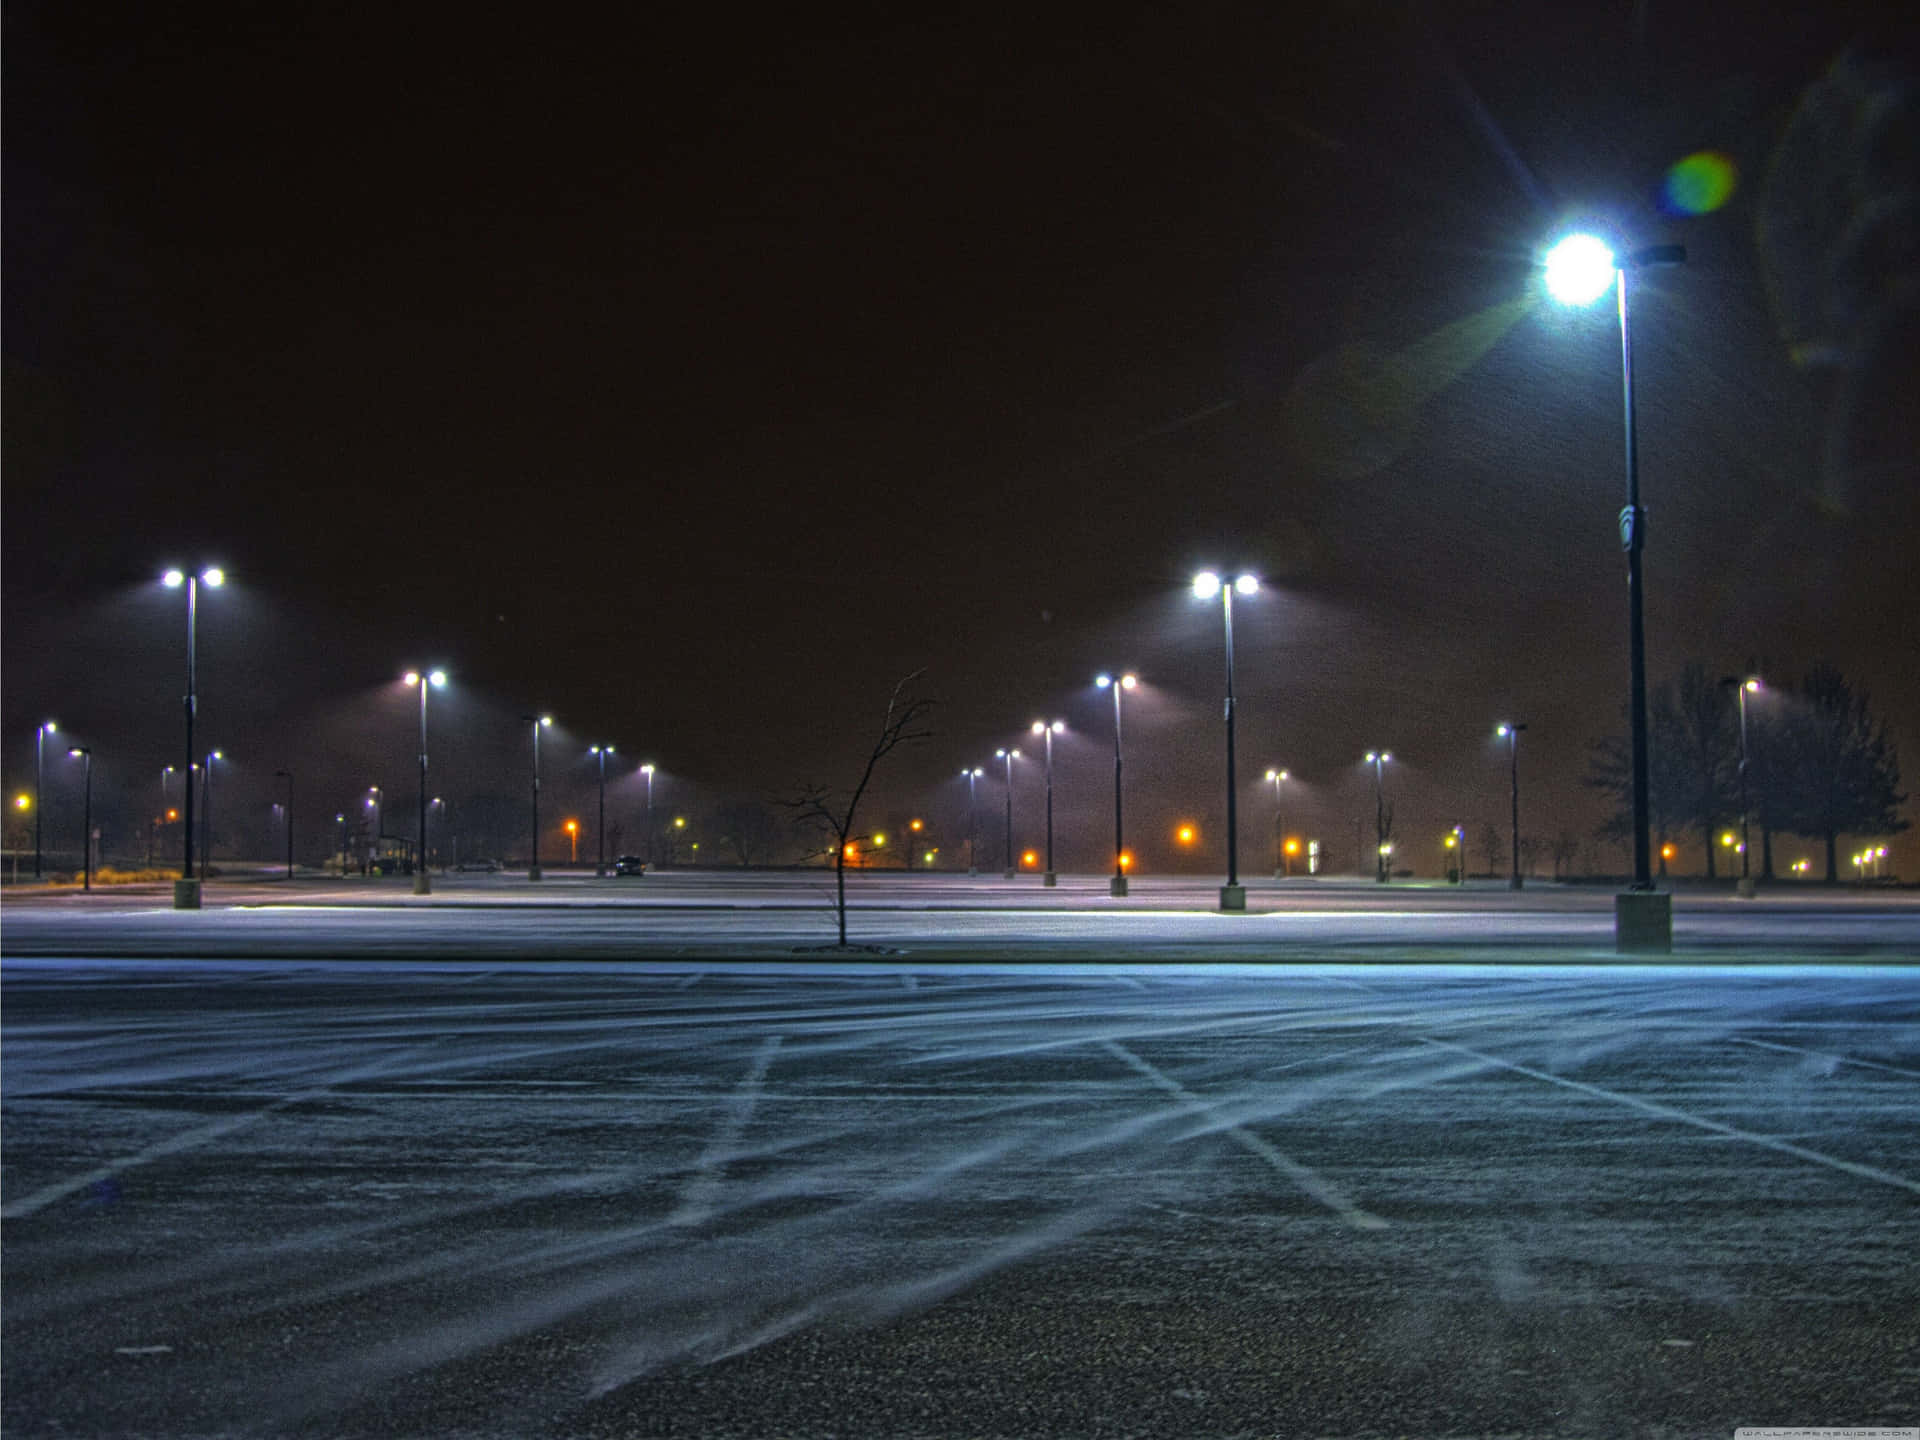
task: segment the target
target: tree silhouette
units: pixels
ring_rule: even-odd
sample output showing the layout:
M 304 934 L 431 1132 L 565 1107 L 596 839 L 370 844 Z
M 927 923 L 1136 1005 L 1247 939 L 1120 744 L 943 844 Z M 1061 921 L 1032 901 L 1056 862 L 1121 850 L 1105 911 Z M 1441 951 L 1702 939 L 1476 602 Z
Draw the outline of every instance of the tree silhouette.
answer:
M 1826 851 L 1826 883 L 1837 883 L 1837 839 L 1840 834 L 1887 835 L 1907 830 L 1909 822 L 1896 813 L 1907 797 L 1900 792 L 1897 752 L 1882 722 L 1873 719 L 1865 692 L 1856 692 L 1837 668 L 1823 663 L 1814 667 L 1787 701 L 1775 741 L 1773 789 L 1779 811 L 1776 823 L 1795 833 L 1823 839 Z

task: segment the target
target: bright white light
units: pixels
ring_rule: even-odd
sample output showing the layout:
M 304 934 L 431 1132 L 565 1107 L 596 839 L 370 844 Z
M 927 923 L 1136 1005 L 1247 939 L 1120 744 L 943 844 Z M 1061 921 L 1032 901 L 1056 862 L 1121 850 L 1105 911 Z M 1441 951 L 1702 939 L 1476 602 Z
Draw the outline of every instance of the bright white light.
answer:
M 180 569 L 169 569 L 163 576 L 162 583 L 169 588 L 177 588 L 184 584 L 186 578 Z
M 1748 693 L 1758 693 L 1762 688 L 1761 681 L 1757 678 L 1750 678 L 1745 683 L 1745 688 Z
M 418 672 L 409 670 L 403 677 L 403 683 L 410 687 L 417 685 L 421 679 Z
M 1120 685 L 1124 688 L 1130 690 L 1136 688 L 1138 681 L 1136 676 L 1132 674 L 1126 674 L 1121 677 Z
M 1192 583 L 1193 592 L 1198 599 L 1210 599 L 1221 591 L 1221 582 L 1219 576 L 1212 571 L 1203 571 L 1196 575 Z
M 49 734 L 57 732 L 58 727 L 55 722 L 51 721 L 45 722 L 44 729 Z
M 428 677 L 431 684 L 437 688 L 443 688 L 447 683 L 448 677 L 444 671 L 435 669 Z
M 1592 235 L 1578 234 L 1562 240 L 1551 249 L 1545 258 L 1545 280 L 1550 293 L 1561 303 L 1578 306 L 1591 304 L 1607 292 L 1614 282 L 1617 267 L 1613 252 L 1605 243 Z
M 551 716 L 542 716 L 538 723 L 544 727 L 550 727 L 554 724 Z
M 1235 579 L 1234 587 L 1237 592 L 1243 595 L 1251 595 L 1259 590 L 1259 582 L 1256 576 L 1244 574 Z
M 653 774 L 656 768 L 653 763 L 647 763 L 640 766 L 640 772 L 649 776 Z
M 224 584 L 224 572 L 215 566 L 204 571 L 201 577 L 202 581 L 211 587 L 218 588 Z
M 74 747 L 69 750 L 70 757 L 75 758 L 79 758 L 87 752 L 81 747 Z
M 1096 686 L 1103 689 L 1107 688 L 1113 684 L 1112 676 L 1102 673 L 1096 677 Z
M 1497 737 L 1505 738 L 1511 734 L 1511 728 L 1508 724 L 1502 723 L 1497 726 L 1496 733 Z
M 1030 727 L 1032 733 L 1039 734 L 1043 734 L 1047 731 L 1047 726 L 1045 722 L 1040 720 L 1035 720 Z

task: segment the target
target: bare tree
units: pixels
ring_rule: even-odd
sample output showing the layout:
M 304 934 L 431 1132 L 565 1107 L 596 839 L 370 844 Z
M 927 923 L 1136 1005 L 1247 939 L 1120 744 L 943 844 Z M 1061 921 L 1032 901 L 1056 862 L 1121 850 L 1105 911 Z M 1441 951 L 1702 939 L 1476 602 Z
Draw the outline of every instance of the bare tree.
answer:
M 1478 848 L 1486 861 L 1487 871 L 1490 875 L 1498 874 L 1506 852 L 1505 843 L 1498 829 L 1490 822 L 1484 822 L 1481 828 L 1478 839 Z
M 793 814 L 795 823 L 832 840 L 836 885 L 835 903 L 839 946 L 847 945 L 845 873 L 848 847 L 860 802 L 880 761 L 900 746 L 929 739 L 933 732 L 924 723 L 935 702 L 929 698 L 912 696 L 911 691 L 926 672 L 920 669 L 895 682 L 883 720 L 860 778 L 850 793 L 820 784 L 804 784 L 795 796 L 780 803 Z

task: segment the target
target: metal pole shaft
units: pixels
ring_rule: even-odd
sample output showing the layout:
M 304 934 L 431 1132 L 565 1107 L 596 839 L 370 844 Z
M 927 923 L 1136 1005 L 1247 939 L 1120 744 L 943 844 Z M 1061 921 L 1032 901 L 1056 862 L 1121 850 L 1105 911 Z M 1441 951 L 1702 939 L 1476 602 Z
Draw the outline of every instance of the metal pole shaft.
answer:
M 532 740 L 533 746 L 532 812 L 530 879 L 540 879 L 539 826 L 540 776 L 539 769 L 539 722 L 536 717 L 532 722 L 533 734 Z
M 1124 857 L 1122 783 L 1123 775 L 1121 682 L 1118 678 L 1114 681 L 1115 737 L 1115 878 L 1124 878 Z
M 1052 730 L 1049 726 L 1045 736 L 1045 804 L 1046 826 L 1046 870 L 1048 874 L 1054 873 L 1053 844 Z
M 45 726 L 44 722 L 38 729 L 36 739 L 36 767 L 34 831 L 35 865 L 35 880 L 42 878 L 43 761 Z
M 92 844 L 91 809 L 91 750 L 84 755 L 85 767 L 83 812 L 83 889 L 90 893 L 91 882 Z
M 1750 877 L 1748 766 L 1747 689 L 1743 678 L 1739 692 L 1740 750 L 1739 774 L 1742 821 L 1741 834 L 1741 875 L 1743 880 Z
M 605 752 L 604 747 L 598 757 L 599 763 L 597 840 L 598 850 L 597 875 L 604 876 L 605 871 Z
M 428 775 L 427 732 L 427 698 L 430 681 L 424 671 L 420 676 L 420 730 L 417 873 L 424 878 L 427 872 L 427 797 Z
M 1520 847 L 1517 770 L 1517 728 L 1509 730 L 1510 752 L 1510 781 L 1511 837 L 1512 847 L 1510 888 L 1517 890 L 1523 887 L 1520 866 Z
M 1636 423 L 1633 390 L 1627 272 L 1624 268 L 1616 270 L 1622 361 L 1627 494 L 1623 521 L 1628 559 L 1630 699 L 1634 873 L 1634 890 L 1652 890 L 1650 838 L 1649 771 L 1649 743 L 1647 726 L 1643 600 L 1643 573 L 1644 519 L 1639 502 Z
M 187 691 L 184 702 L 186 741 L 186 759 L 183 774 L 183 845 L 184 849 L 182 879 L 193 879 L 194 839 L 194 801 L 192 781 L 194 765 L 194 736 L 196 673 L 196 635 L 197 577 L 187 576 Z
M 1222 587 L 1225 636 L 1226 684 L 1225 717 L 1226 722 L 1228 886 L 1237 886 L 1237 784 L 1235 770 L 1235 720 L 1234 661 L 1231 596 L 1233 588 L 1228 584 Z
M 1010 876 L 1017 870 L 1012 838 L 1012 826 L 1011 753 L 1005 757 L 1006 784 L 1005 789 L 1005 872 Z

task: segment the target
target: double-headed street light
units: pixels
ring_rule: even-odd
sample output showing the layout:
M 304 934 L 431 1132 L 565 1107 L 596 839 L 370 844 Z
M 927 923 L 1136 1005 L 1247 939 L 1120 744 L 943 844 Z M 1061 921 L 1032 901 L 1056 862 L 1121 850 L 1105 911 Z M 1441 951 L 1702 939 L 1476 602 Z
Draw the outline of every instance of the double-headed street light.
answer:
M 447 677 L 444 671 L 437 669 L 430 672 L 408 671 L 404 677 L 404 684 L 418 688 L 420 701 L 419 714 L 420 747 L 419 754 L 418 851 L 413 887 L 413 894 L 424 895 L 431 893 L 431 885 L 426 863 L 427 848 L 428 764 L 427 735 L 427 697 L 430 688 L 445 688 Z
M 196 647 L 197 591 L 200 582 L 216 589 L 224 584 L 224 572 L 218 568 L 207 568 L 196 577 L 176 568 L 165 572 L 161 582 L 169 588 L 185 588 L 187 592 L 187 685 L 184 703 L 186 735 L 185 749 L 187 780 L 183 810 L 183 835 L 184 851 L 181 880 L 175 884 L 174 909 L 200 909 L 200 884 L 193 875 L 194 829 L 194 805 L 191 775 L 195 761 L 193 733 L 196 709 Z
M 1269 768 L 1265 775 L 1265 780 L 1274 785 L 1276 809 L 1275 814 L 1275 879 L 1287 878 L 1290 874 L 1290 865 L 1286 856 L 1285 833 L 1283 810 L 1283 785 L 1290 777 L 1289 770 Z
M 200 872 L 202 883 L 207 878 L 210 867 L 211 821 L 211 779 L 215 761 L 224 759 L 224 751 L 216 749 L 209 752 L 205 758 L 204 766 L 200 766 L 202 806 L 200 864 Z M 192 787 L 190 779 L 185 789 L 191 797 Z
M 1383 789 L 1383 767 L 1393 759 L 1389 751 L 1368 751 L 1364 758 L 1374 768 L 1376 783 L 1376 882 L 1386 883 L 1388 876 L 1389 857 L 1391 850 L 1387 838 L 1387 825 L 1384 808 Z
M 290 882 L 294 877 L 293 783 L 293 773 L 284 769 L 275 770 L 275 778 L 284 778 L 287 783 L 287 798 L 285 804 L 286 842 L 286 877 Z
M 1115 785 L 1114 790 L 1115 812 L 1115 871 L 1110 882 L 1110 895 L 1118 899 L 1128 895 L 1128 881 L 1125 873 L 1122 798 L 1122 691 L 1135 689 L 1138 683 L 1137 676 L 1131 673 L 1122 674 L 1117 678 L 1103 672 L 1096 677 L 1096 686 L 1112 691 L 1114 706 Z
M 1687 252 L 1679 245 L 1648 246 L 1618 258 L 1602 240 L 1590 235 L 1576 235 L 1560 241 L 1546 256 L 1545 277 L 1550 293 L 1563 303 L 1582 306 L 1598 300 L 1611 287 L 1616 289 L 1622 361 L 1626 483 L 1626 501 L 1618 520 L 1619 537 L 1628 557 L 1629 660 L 1634 878 L 1630 892 L 1616 896 L 1616 949 L 1623 951 L 1671 952 L 1671 896 L 1654 892 L 1650 830 L 1649 778 L 1650 767 L 1645 674 L 1642 556 L 1645 538 L 1645 514 L 1639 503 L 1638 460 L 1628 301 L 1628 273 L 1650 266 L 1683 263 Z
M 540 752 L 540 733 L 543 728 L 551 728 L 553 721 L 551 716 L 538 716 L 528 715 L 522 717 L 522 722 L 531 726 L 533 755 L 531 857 L 528 877 L 529 881 L 540 881 L 542 877 L 539 846 L 540 836 L 539 822 L 540 776 L 539 756 Z
M 967 780 L 969 788 L 969 840 L 968 845 L 969 877 L 977 877 L 977 834 L 976 781 L 984 773 L 980 767 L 971 767 L 960 772 L 961 777 Z
M 606 760 L 608 755 L 615 753 L 615 747 L 608 745 L 594 745 L 589 747 L 589 753 L 598 759 L 598 820 L 596 828 L 597 834 L 598 856 L 596 875 L 604 878 L 606 872 L 605 857 L 605 796 Z
M 1193 579 L 1193 595 L 1202 600 L 1211 600 L 1217 593 L 1222 599 L 1225 640 L 1226 699 L 1225 703 L 1227 775 L 1227 834 L 1228 868 L 1227 881 L 1220 891 L 1220 910 L 1225 911 L 1245 911 L 1245 890 L 1239 883 L 1237 868 L 1237 785 L 1235 771 L 1235 705 L 1232 594 L 1251 595 L 1259 590 L 1258 578 L 1250 574 L 1241 574 L 1228 585 L 1214 572 L 1202 571 Z
M 1013 849 L 1012 832 L 1013 801 L 1012 782 L 1012 761 L 1020 757 L 1021 751 L 1013 748 L 996 749 L 995 756 L 1004 760 L 1005 768 L 1005 864 L 1004 878 L 1010 880 L 1016 877 L 1017 858 Z
M 647 796 L 646 805 L 647 829 L 643 862 L 643 873 L 651 870 L 653 866 L 652 843 L 654 831 L 653 789 L 656 766 L 650 762 L 640 766 L 640 773 L 645 776 Z
M 1054 887 L 1057 883 L 1057 875 L 1054 867 L 1053 850 L 1052 756 L 1053 736 L 1066 728 L 1064 720 L 1049 722 L 1037 720 L 1030 726 L 1032 733 L 1043 736 L 1045 743 L 1045 854 L 1046 864 L 1043 879 L 1044 887 Z
M 1755 892 L 1751 871 L 1749 847 L 1749 768 L 1747 702 L 1749 694 L 1758 694 L 1763 687 L 1758 677 L 1725 677 L 1720 683 L 1737 691 L 1740 747 L 1738 769 L 1741 815 L 1741 871 L 1737 893 L 1743 898 L 1752 898 Z
M 92 748 L 87 746 L 76 746 L 69 749 L 69 756 L 85 760 L 85 774 L 83 812 L 83 889 L 90 893 L 92 853 L 91 798 L 91 762 Z
M 1529 728 L 1523 723 L 1505 722 L 1496 727 L 1496 736 L 1507 739 L 1509 745 L 1510 761 L 1511 851 L 1510 889 L 1518 890 L 1523 887 L 1520 859 L 1520 842 L 1517 767 L 1517 754 L 1518 734 Z
M 35 879 L 42 879 L 42 830 L 44 739 L 48 734 L 57 733 L 58 727 L 54 721 L 50 720 L 41 724 L 36 730 L 36 767 L 35 790 L 33 803 L 34 813 Z

